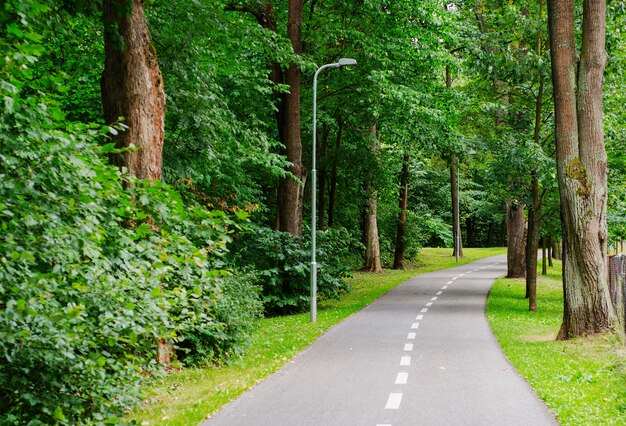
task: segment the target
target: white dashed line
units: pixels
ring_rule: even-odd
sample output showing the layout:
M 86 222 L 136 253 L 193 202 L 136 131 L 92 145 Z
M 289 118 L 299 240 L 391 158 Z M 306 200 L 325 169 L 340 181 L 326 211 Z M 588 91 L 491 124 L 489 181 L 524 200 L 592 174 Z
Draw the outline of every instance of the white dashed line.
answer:
M 404 346 L 404 351 L 412 351 L 413 349 L 413 344 L 409 343 L 406 343 Z
M 459 277 L 453 277 L 451 280 L 453 281 L 457 279 Z
M 403 366 L 410 366 L 411 364 L 411 357 L 409 356 L 402 356 L 401 358 L 400 365 Z
M 416 316 L 416 320 L 422 320 L 424 316 L 420 314 L 421 315 L 418 315 Z
M 444 290 L 448 288 L 448 285 L 446 285 L 442 287 L 442 290 Z
M 398 372 L 395 382 L 395 384 L 407 384 L 408 377 L 408 373 L 406 372 Z
M 428 308 L 424 308 L 419 312 L 426 313 L 428 310 Z
M 407 339 L 412 340 L 414 340 L 416 337 L 416 333 L 412 332 L 409 332 L 407 336 Z
M 393 426 L 390 424 L 376 424 L 376 426 Z
M 433 298 L 432 296 L 431 301 L 435 301 L 439 298 L 436 296 L 434 297 Z
M 429 302 L 425 305 L 428 307 L 429 307 L 433 305 L 433 302 Z
M 453 283 L 453 281 L 449 281 L 445 284 L 448 285 L 449 285 Z
M 386 404 L 385 409 L 398 409 L 400 405 L 402 398 L 403 393 L 390 393 L 388 400 Z
M 412 329 L 417 329 L 419 327 L 419 323 L 412 323 L 411 328 Z
M 460 277 L 461 277 L 465 275 L 465 273 L 462 273 L 457 276 Z
M 438 296 L 442 295 L 443 291 L 439 291 L 435 294 Z

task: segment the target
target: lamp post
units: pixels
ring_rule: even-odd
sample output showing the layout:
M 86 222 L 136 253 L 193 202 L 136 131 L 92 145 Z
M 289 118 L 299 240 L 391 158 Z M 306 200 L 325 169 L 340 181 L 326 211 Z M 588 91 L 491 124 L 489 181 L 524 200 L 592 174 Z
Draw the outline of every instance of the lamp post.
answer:
M 317 273 L 316 250 L 316 212 L 317 208 L 316 203 L 316 154 L 317 112 L 317 78 L 321 71 L 328 68 L 335 68 L 352 65 L 356 65 L 356 60 L 349 58 L 342 58 L 336 63 L 332 63 L 326 64 L 317 69 L 314 75 L 313 84 L 313 136 L 312 159 L 312 197 L 311 242 L 312 246 L 311 253 L 311 289 L 310 312 L 310 322 L 316 322 L 317 310 Z

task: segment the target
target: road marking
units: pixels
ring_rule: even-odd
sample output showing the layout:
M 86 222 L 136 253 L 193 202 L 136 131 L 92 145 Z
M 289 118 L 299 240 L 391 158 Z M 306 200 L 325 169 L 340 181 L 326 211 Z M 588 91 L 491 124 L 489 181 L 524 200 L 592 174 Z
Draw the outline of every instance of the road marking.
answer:
M 413 349 L 413 344 L 409 343 L 405 343 L 404 347 L 404 351 L 412 351 Z
M 453 281 L 449 281 L 445 284 L 448 285 L 449 285 L 453 283 Z
M 416 320 L 422 320 L 424 316 L 422 315 L 417 315 L 416 318 Z
M 402 398 L 403 393 L 390 393 L 388 400 L 386 404 L 385 409 L 398 409 L 400 405 Z
M 453 277 L 451 280 L 453 281 L 457 279 L 459 277 L 457 276 L 458 277 Z
M 410 332 L 409 332 L 407 336 L 407 339 L 412 340 L 414 340 L 416 337 L 416 333 Z
M 411 357 L 409 356 L 402 356 L 401 358 L 400 365 L 403 366 L 410 366 L 411 364 Z
M 428 307 L 429 307 L 433 305 L 433 302 L 429 302 L 425 305 Z
M 395 382 L 395 384 L 407 384 L 408 377 L 408 373 L 406 372 L 398 372 Z
M 434 297 L 433 298 L 432 296 L 431 301 L 435 301 L 439 298 L 436 296 Z
M 442 295 L 443 291 L 439 291 L 435 294 L 438 296 Z
M 448 285 L 446 285 L 442 287 L 442 290 L 444 290 L 448 288 Z
M 376 426 L 393 426 L 390 424 L 376 424 Z
M 428 310 L 428 308 L 424 308 L 419 312 L 426 313 Z
M 417 329 L 419 327 L 419 323 L 412 323 L 411 328 L 412 329 Z
M 461 277 L 465 275 L 465 273 L 462 273 L 457 276 L 460 277 Z

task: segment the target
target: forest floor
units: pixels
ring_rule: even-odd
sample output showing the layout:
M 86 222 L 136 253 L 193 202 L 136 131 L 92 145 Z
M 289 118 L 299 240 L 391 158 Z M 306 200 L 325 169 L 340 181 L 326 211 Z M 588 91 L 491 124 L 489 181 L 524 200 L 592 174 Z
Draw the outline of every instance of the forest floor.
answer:
M 261 319 L 253 335 L 250 345 L 243 356 L 234 359 L 225 365 L 202 368 L 186 368 L 172 371 L 164 377 L 157 380 L 147 392 L 147 397 L 143 407 L 129 415 L 129 419 L 143 425 L 189 425 L 196 424 L 279 369 L 331 327 L 361 309 L 410 277 L 468 263 L 478 259 L 505 253 L 505 248 L 470 249 L 464 249 L 464 256 L 457 264 L 451 255 L 452 249 L 423 249 L 416 261 L 404 270 L 387 270 L 379 274 L 356 272 L 350 282 L 352 290 L 339 300 L 322 301 L 319 305 L 317 323 L 309 323 L 309 313 Z

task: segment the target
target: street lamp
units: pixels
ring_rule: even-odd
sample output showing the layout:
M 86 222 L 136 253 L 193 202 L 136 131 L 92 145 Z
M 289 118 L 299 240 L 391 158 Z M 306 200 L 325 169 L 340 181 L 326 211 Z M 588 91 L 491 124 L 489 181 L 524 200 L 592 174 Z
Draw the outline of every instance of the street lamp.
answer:
M 310 318 L 311 322 L 316 322 L 317 310 L 316 298 L 317 294 L 317 273 L 316 250 L 316 190 L 316 142 L 317 124 L 316 126 L 317 116 L 316 112 L 317 106 L 317 79 L 320 72 L 328 68 L 335 68 L 352 65 L 356 65 L 356 60 L 349 58 L 342 58 L 336 63 L 332 63 L 326 64 L 317 69 L 314 75 L 313 84 L 313 138 L 312 161 L 312 200 L 311 239 L 312 243 L 311 262 L 311 289 L 310 312 Z

